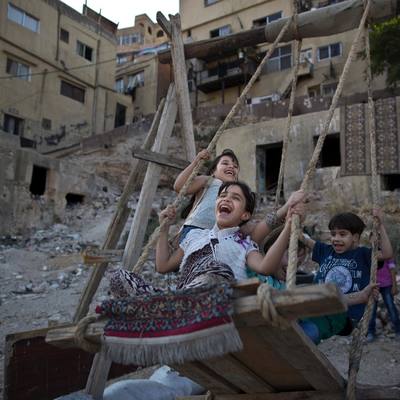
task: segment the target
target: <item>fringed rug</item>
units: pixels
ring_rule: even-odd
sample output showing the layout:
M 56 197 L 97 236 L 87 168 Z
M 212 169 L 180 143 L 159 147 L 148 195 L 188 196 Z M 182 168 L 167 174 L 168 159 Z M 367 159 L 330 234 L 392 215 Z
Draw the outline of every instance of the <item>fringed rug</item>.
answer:
M 232 300 L 232 288 L 228 285 L 214 285 L 148 295 L 116 300 L 107 300 L 97 307 L 96 312 L 110 318 L 104 329 L 103 349 L 114 362 L 125 364 L 133 364 L 144 366 L 163 364 L 183 363 L 189 361 L 205 359 L 222 355 L 226 353 L 242 350 L 242 342 L 232 320 L 233 309 Z

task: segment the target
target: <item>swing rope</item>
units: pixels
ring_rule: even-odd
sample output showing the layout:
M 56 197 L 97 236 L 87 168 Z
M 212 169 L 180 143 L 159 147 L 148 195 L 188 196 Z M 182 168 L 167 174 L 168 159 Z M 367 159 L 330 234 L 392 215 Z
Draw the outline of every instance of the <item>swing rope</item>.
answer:
M 366 335 L 374 304 L 374 298 L 370 295 L 363 317 L 359 324 L 362 327 L 357 327 L 353 332 L 349 358 L 348 384 L 346 390 L 346 399 L 351 400 L 356 400 L 356 381 L 361 361 L 363 349 L 364 339 Z M 371 183 L 373 208 L 377 207 L 379 203 L 378 182 L 378 178 L 376 156 L 376 142 L 375 119 L 375 110 L 372 91 L 372 78 L 371 69 L 370 46 L 368 26 L 365 26 L 365 45 L 367 69 L 368 103 L 369 127 L 371 167 Z M 377 262 L 378 254 L 378 220 L 374 216 L 372 231 L 372 251 L 371 262 L 370 283 L 376 283 Z
M 289 18 L 283 27 L 263 59 L 258 66 L 255 72 L 237 99 L 234 105 L 217 131 L 207 147 L 207 150 L 210 154 L 214 149 L 218 140 L 229 124 L 251 88 L 259 76 L 265 64 L 269 59 L 283 36 L 286 32 L 292 22 L 293 18 Z M 154 247 L 158 239 L 160 230 L 163 229 L 167 221 L 165 220 L 152 234 L 144 248 L 140 257 L 135 265 L 132 269 L 133 272 L 138 273 L 142 270 L 144 264 L 148 258 L 150 249 Z M 190 185 L 200 170 L 204 162 L 203 160 L 199 160 L 195 167 L 177 196 L 172 205 L 177 208 L 183 201 L 184 196 L 185 196 Z
M 307 193 L 310 182 L 315 172 L 324 141 L 329 130 L 329 127 L 331 122 L 345 83 L 349 73 L 350 67 L 356 55 L 356 50 L 366 22 L 370 7 L 370 2 L 368 2 L 365 8 L 348 56 L 345 64 L 330 107 L 322 130 L 318 140 L 301 185 L 300 189 Z M 292 218 L 291 227 L 291 233 L 288 254 L 289 252 L 288 265 L 286 279 L 286 285 L 288 289 L 293 289 L 296 285 L 297 255 L 299 234 L 300 234 L 300 219 L 298 215 L 294 214 Z
M 286 128 L 284 133 L 282 150 L 280 166 L 276 191 L 275 204 L 275 209 L 278 209 L 279 204 L 280 200 L 283 183 L 283 179 L 286 163 L 288 146 L 294 105 L 297 84 L 301 50 L 302 40 L 300 39 L 296 39 L 294 44 L 295 62 L 293 70 L 293 78 L 291 84 L 291 91 L 288 110 L 288 114 L 286 122 Z M 298 38 L 298 19 L 297 0 L 293 0 L 293 22 L 294 30 L 296 38 Z

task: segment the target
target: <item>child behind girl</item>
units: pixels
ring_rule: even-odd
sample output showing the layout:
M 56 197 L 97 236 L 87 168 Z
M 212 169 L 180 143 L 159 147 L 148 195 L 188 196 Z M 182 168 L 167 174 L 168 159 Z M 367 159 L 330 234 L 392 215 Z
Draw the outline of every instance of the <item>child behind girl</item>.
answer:
M 190 230 L 198 228 L 203 229 L 210 229 L 215 225 L 214 207 L 219 187 L 225 182 L 232 182 L 237 181 L 239 172 L 239 163 L 237 158 L 233 151 L 229 149 L 225 149 L 219 156 L 214 159 L 210 167 L 207 175 L 202 175 L 196 176 L 188 188 L 187 194 L 193 194 L 194 198 L 189 207 L 193 206 L 188 216 L 182 215 L 186 219 L 180 235 L 180 241 L 182 241 Z M 285 217 L 289 208 L 302 200 L 304 196 L 303 191 L 297 191 L 292 194 L 285 205 L 275 212 L 268 213 L 263 221 L 258 222 L 256 225 L 248 223 L 242 227 L 242 231 L 250 236 L 256 243 L 260 243 L 271 230 L 283 223 Z M 182 188 L 197 164 L 201 160 L 207 160 L 209 156 L 208 150 L 202 150 L 198 154 L 193 162 L 183 171 L 177 177 L 174 184 L 174 188 L 178 193 Z
M 194 229 L 188 232 L 184 240 L 180 243 L 180 247 L 170 254 L 168 239 L 169 224 L 174 220 L 176 211 L 171 205 L 160 213 L 160 224 L 166 219 L 168 221 L 160 232 L 156 250 L 156 270 L 161 273 L 165 273 L 175 271 L 178 264 L 180 275 L 177 288 L 180 289 L 222 282 L 228 283 L 247 278 L 245 264 L 255 272 L 267 275 L 273 274 L 279 265 L 280 255 L 285 250 L 280 248 L 281 242 L 277 241 L 271 248 L 272 252 L 263 257 L 258 250 L 258 246 L 247 236 L 240 231 L 240 225 L 250 219 L 255 207 L 255 200 L 254 195 L 246 184 L 241 182 L 225 182 L 219 189 L 215 206 L 215 213 L 216 225 L 211 229 Z M 122 270 L 117 270 L 111 279 L 111 292 L 116 297 L 125 297 L 131 295 L 150 294 L 161 290 L 148 285 L 138 275 Z M 283 230 L 282 235 L 289 236 L 290 232 L 290 221 L 288 220 L 289 229 Z
M 392 297 L 398 293 L 396 278 L 396 266 L 393 259 L 387 259 L 378 261 L 377 282 L 379 285 L 379 291 L 381 294 L 386 307 L 396 335 L 396 339 L 400 341 L 400 321 L 399 314 L 394 301 L 394 297 Z M 372 316 L 369 325 L 367 339 L 368 342 L 372 342 L 376 336 L 376 325 L 377 301 L 375 301 Z

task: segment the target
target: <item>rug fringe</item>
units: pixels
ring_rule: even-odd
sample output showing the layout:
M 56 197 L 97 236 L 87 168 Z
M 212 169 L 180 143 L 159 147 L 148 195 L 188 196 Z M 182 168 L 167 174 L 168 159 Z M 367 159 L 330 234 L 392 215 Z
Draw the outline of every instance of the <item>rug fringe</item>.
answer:
M 107 336 L 103 337 L 103 350 L 112 361 L 122 364 L 133 364 L 141 366 L 151 366 L 157 364 L 181 364 L 188 361 L 201 360 L 219 356 L 231 352 L 236 352 L 242 350 L 243 346 L 241 339 L 237 330 L 233 323 L 223 325 L 190 334 L 160 338 L 156 338 L 122 339 L 117 337 Z

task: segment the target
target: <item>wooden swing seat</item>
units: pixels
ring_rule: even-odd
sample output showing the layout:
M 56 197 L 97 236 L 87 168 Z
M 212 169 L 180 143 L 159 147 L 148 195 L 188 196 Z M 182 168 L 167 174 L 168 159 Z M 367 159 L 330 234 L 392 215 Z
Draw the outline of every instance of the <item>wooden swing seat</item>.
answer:
M 240 283 L 235 287 L 234 314 L 235 324 L 239 331 L 244 347 L 242 351 L 215 358 L 171 366 L 183 375 L 197 382 L 211 392 L 215 400 L 307 399 L 342 399 L 345 391 L 346 381 L 318 348 L 303 332 L 295 321 L 286 330 L 274 327 L 262 317 L 256 294 L 256 290 L 259 285 L 258 279 L 254 278 Z M 291 290 L 279 291 L 274 294 L 273 302 L 279 314 L 287 318 L 297 318 L 342 312 L 347 308 L 342 295 L 334 284 L 300 286 Z M 76 326 L 51 330 L 47 335 L 46 342 L 62 347 L 75 347 L 74 334 Z M 399 398 L 400 388 L 385 388 L 365 387 L 360 389 L 360 399 L 392 399 Z M 89 340 L 100 343 L 100 337 L 105 322 L 96 322 L 88 326 L 85 337 Z M 204 399 L 204 395 L 185 398 L 188 399 Z

